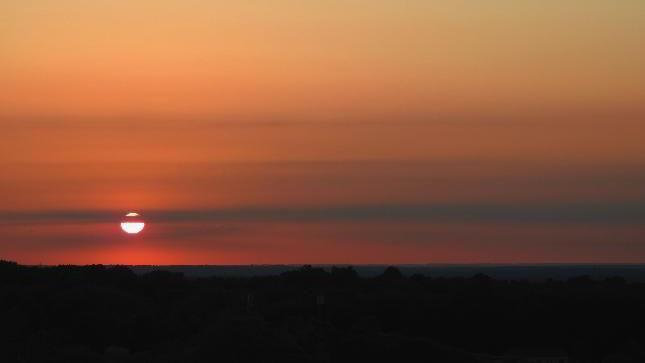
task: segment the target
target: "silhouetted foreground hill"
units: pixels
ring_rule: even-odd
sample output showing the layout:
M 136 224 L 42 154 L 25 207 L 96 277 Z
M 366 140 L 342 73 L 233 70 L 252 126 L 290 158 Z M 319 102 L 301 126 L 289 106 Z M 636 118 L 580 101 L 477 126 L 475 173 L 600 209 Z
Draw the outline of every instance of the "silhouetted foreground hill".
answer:
M 410 264 L 396 266 L 404 276 L 418 274 L 449 278 L 462 277 L 470 277 L 481 273 L 496 279 L 509 280 L 519 280 L 544 281 L 550 278 L 565 280 L 571 278 L 585 275 L 595 279 L 605 279 L 609 277 L 620 276 L 628 281 L 645 282 L 645 264 L 640 264 Z M 245 277 L 274 276 L 301 267 L 293 265 L 166 265 L 162 266 L 148 265 L 131 265 L 130 267 L 136 274 L 142 274 L 161 269 L 174 272 L 181 272 L 187 277 L 209 277 L 213 276 L 226 277 Z M 388 265 L 358 265 L 353 267 L 360 277 L 369 278 L 379 276 Z M 313 265 L 330 271 L 333 265 Z M 341 265 L 336 265 L 336 267 L 348 267 Z
M 645 284 L 628 282 L 618 277 L 596 281 L 584 276 L 562 281 L 535 282 L 494 280 L 482 274 L 467 278 L 434 278 L 420 275 L 404 276 L 397 268 L 388 268 L 379 276 L 361 279 L 351 267 L 333 268 L 329 271 L 307 266 L 274 276 L 241 278 L 186 278 L 180 273 L 156 270 L 139 276 L 126 267 L 84 266 L 28 267 L 0 260 L 0 362 L 449 362 L 645 362 Z

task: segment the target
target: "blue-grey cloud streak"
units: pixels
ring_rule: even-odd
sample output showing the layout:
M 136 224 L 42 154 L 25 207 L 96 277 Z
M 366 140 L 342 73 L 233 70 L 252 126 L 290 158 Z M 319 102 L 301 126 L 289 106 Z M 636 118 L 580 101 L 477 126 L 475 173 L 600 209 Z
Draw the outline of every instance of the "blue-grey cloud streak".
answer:
M 638 224 L 645 223 L 645 202 L 638 201 L 626 203 L 562 204 L 490 204 L 486 203 L 458 204 L 393 204 L 296 207 L 256 207 L 219 209 L 163 210 L 143 211 L 145 219 L 150 222 L 239 221 L 293 222 L 340 221 L 372 221 L 395 220 L 479 222 L 534 223 L 569 223 Z M 122 213 L 113 211 L 85 210 L 61 210 L 41 212 L 0 212 L 1 224 L 107 222 L 120 220 Z

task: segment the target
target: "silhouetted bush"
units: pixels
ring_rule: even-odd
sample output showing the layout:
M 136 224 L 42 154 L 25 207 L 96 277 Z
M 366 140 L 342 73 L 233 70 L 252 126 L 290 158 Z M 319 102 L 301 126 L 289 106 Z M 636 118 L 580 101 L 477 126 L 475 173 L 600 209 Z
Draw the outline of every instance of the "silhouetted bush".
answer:
M 522 281 L 500 281 L 481 274 L 468 278 L 434 278 L 418 274 L 406 278 L 396 267 L 388 267 L 379 277 L 361 278 L 352 267 L 333 267 L 328 270 L 308 265 L 276 276 L 245 278 L 188 278 L 180 273 L 157 271 L 136 275 L 126 266 L 78 266 L 30 267 L 0 260 L 0 362 L 11 362 L 372 362 L 469 362 L 503 359 L 505 352 L 518 347 L 542 347 L 563 350 L 576 361 L 599 361 L 603 358 L 640 362 L 645 354 L 645 285 L 614 277 L 598 281 L 585 276 L 564 281 L 548 280 L 542 283 Z
M 383 279 L 390 280 L 400 280 L 404 277 L 403 276 L 399 269 L 393 266 L 390 266 L 386 268 L 381 276 Z

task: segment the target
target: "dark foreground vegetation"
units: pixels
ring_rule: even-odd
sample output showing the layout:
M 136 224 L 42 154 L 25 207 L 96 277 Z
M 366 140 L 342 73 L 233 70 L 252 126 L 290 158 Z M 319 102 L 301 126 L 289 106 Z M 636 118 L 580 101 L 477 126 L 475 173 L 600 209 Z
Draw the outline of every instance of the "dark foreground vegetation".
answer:
M 484 275 L 448 279 L 417 275 L 404 278 L 396 268 L 388 268 L 378 277 L 360 279 L 352 268 L 333 268 L 329 271 L 308 266 L 273 277 L 239 278 L 186 278 L 180 273 L 156 271 L 139 276 L 126 267 L 84 266 L 30 267 L 0 261 L 0 362 L 370 362 L 645 362 L 645 283 L 628 283 L 620 277 L 596 281 L 583 277 L 560 281 L 535 282 L 494 280 Z

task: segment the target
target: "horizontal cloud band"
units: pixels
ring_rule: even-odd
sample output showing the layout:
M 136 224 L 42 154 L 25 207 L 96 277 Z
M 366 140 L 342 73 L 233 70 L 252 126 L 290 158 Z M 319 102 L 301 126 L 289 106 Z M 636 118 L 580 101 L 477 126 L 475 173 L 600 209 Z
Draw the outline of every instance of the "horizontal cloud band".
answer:
M 258 207 L 223 209 L 167 210 L 143 211 L 147 221 L 152 222 L 215 221 L 313 221 L 363 221 L 396 220 L 463 221 L 479 222 L 590 223 L 594 222 L 639 224 L 645 222 L 645 202 L 627 203 L 546 205 L 457 204 L 430 204 L 424 205 L 412 204 L 354 205 L 323 207 Z M 119 220 L 122 213 L 94 210 L 61 210 L 42 212 L 0 212 L 0 224 L 103 222 Z

